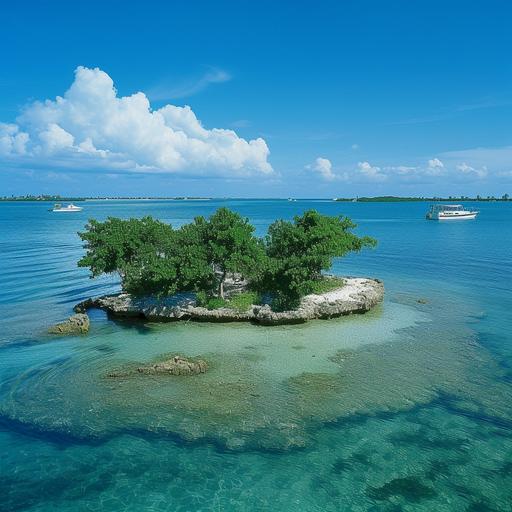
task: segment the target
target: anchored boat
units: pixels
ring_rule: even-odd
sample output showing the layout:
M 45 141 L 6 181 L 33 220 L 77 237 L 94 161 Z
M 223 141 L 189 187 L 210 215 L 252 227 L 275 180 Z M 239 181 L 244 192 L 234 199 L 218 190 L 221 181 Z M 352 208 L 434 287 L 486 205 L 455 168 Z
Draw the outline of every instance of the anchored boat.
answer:
M 71 204 L 64 206 L 60 205 L 62 204 L 56 203 L 51 211 L 56 212 L 78 212 L 83 210 L 83 208 L 75 205 L 71 203 Z
M 432 205 L 425 217 L 429 220 L 452 220 L 475 219 L 479 212 L 475 210 L 467 210 L 461 205 L 446 205 L 436 204 Z

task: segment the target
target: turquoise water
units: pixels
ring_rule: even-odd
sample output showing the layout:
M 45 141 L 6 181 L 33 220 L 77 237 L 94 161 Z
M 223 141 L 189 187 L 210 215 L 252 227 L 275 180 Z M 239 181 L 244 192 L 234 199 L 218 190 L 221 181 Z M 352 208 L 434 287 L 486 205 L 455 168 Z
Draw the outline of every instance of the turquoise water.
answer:
M 0 202 L 0 511 L 135 510 L 424 511 L 512 511 L 512 204 L 483 203 L 479 220 L 453 223 L 425 222 L 426 203 L 367 204 L 320 201 L 231 200 L 227 201 L 88 201 L 80 214 L 51 215 L 46 204 Z M 381 277 L 386 285 L 386 301 L 369 314 L 296 326 L 269 328 L 249 325 L 155 324 L 113 322 L 100 312 L 91 312 L 92 328 L 88 336 L 56 338 L 44 334 L 48 326 L 67 317 L 76 301 L 119 289 L 115 278 L 89 279 L 85 270 L 75 267 L 82 250 L 77 234 L 89 217 L 153 215 L 176 226 L 212 211 L 224 204 L 249 217 L 262 235 L 269 223 L 313 207 L 324 213 L 350 215 L 359 225 L 359 232 L 378 238 L 379 248 L 334 262 L 334 273 Z M 172 353 L 203 357 L 211 363 L 208 374 L 183 379 L 142 377 L 109 379 L 111 371 Z

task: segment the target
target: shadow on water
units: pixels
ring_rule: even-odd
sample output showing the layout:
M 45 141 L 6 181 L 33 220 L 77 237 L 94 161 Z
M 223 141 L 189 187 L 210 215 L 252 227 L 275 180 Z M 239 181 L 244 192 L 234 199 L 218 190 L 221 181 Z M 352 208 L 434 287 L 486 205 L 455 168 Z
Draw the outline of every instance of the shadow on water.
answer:
M 111 315 L 107 315 L 108 319 L 119 328 L 123 330 L 135 330 L 139 334 L 150 334 L 152 331 L 152 329 L 148 322 L 145 318 L 130 317 L 122 318 Z
M 44 479 L 39 479 L 21 476 L 4 476 L 0 481 L 0 510 L 14 512 L 26 510 L 42 502 L 56 502 L 63 497 L 67 500 L 79 500 L 86 492 L 89 496 L 99 494 L 107 490 L 113 483 L 115 476 L 108 470 L 98 472 L 98 464 L 81 462 L 66 470 L 56 475 L 47 474 Z M 90 474 L 93 478 L 87 478 Z
M 434 499 L 438 494 L 419 477 L 408 476 L 408 477 L 398 478 L 394 479 L 379 487 L 368 487 L 367 492 L 368 496 L 373 500 L 382 501 L 390 499 L 392 497 L 400 497 L 410 503 L 418 503 L 424 500 Z

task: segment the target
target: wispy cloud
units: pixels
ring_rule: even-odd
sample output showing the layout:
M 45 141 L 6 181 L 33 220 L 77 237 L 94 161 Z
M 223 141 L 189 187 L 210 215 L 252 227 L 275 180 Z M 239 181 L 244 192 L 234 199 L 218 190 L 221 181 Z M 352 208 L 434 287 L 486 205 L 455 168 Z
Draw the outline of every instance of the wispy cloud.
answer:
M 434 113 L 423 116 L 413 117 L 406 119 L 399 120 L 386 123 L 388 125 L 408 125 L 430 123 L 451 119 L 467 112 L 482 110 L 496 108 L 512 106 L 512 100 L 508 99 L 497 100 L 492 98 L 484 98 L 482 100 L 449 108 L 441 109 Z
M 488 167 L 483 167 L 478 169 L 471 166 L 470 166 L 464 162 L 456 166 L 456 170 L 466 175 L 473 175 L 477 177 L 482 178 L 486 177 L 488 173 L 487 168 Z
M 249 127 L 252 125 L 251 121 L 250 121 L 246 119 L 239 119 L 241 120 L 237 120 L 231 123 L 231 126 L 235 128 L 242 128 Z
M 218 68 L 211 68 L 199 78 L 188 80 L 178 83 L 163 82 L 146 90 L 146 94 L 151 100 L 156 101 L 189 97 L 202 91 L 212 84 L 224 83 L 232 79 L 231 75 L 227 72 Z
M 470 166 L 477 169 L 487 168 L 498 172 L 509 170 L 512 166 L 512 146 L 507 146 L 503 147 L 483 147 L 447 152 L 441 154 L 444 160 L 456 163 L 466 163 Z

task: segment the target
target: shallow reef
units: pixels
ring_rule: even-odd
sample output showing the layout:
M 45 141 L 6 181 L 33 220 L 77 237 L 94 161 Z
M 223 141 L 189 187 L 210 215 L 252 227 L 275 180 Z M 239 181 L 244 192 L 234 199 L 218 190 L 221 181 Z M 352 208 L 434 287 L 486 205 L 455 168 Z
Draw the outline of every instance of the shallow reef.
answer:
M 512 401 L 511 388 L 495 378 L 500 369 L 486 350 L 482 348 L 469 330 L 460 325 L 439 324 L 420 311 L 405 305 L 388 304 L 384 311 L 376 311 L 368 315 L 299 326 L 265 327 L 194 324 L 152 324 L 144 333 L 122 329 L 112 336 L 112 353 L 103 349 L 102 336 L 93 337 L 77 351 L 51 365 L 33 369 L 21 379 L 16 376 L 4 384 L 0 415 L 29 429 L 62 434 L 78 440 L 101 440 L 120 432 L 147 432 L 192 442 L 212 442 L 223 449 L 286 451 L 308 446 L 312 433 L 319 426 L 355 417 L 402 411 L 443 399 L 445 406 L 511 423 L 512 419 L 506 396 Z M 208 361 L 208 372 L 182 379 L 159 375 L 156 371 L 140 372 L 138 368 L 154 368 L 157 361 L 167 358 L 170 350 L 192 361 Z M 121 368 L 125 378 L 105 378 Z

